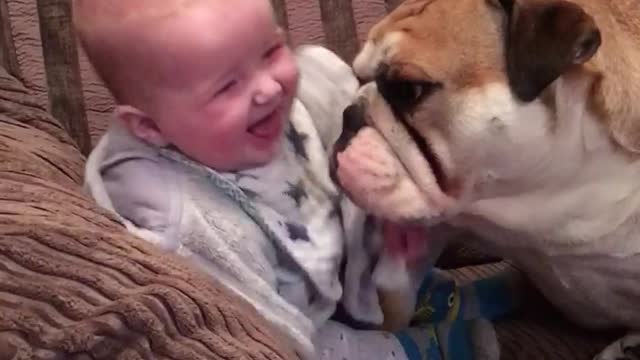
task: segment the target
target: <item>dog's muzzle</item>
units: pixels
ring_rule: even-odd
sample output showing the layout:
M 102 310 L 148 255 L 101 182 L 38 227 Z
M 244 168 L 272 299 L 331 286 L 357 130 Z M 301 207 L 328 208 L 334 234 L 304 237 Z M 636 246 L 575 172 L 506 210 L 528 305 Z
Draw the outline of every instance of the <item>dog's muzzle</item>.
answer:
M 330 174 L 331 179 L 337 184 L 340 184 L 337 174 L 337 170 L 338 166 L 337 159 L 338 154 L 345 150 L 348 146 L 353 138 L 357 135 L 360 130 L 367 125 L 365 119 L 366 119 L 365 106 L 362 100 L 357 100 L 343 110 L 343 126 L 342 131 L 334 146 L 329 160 Z

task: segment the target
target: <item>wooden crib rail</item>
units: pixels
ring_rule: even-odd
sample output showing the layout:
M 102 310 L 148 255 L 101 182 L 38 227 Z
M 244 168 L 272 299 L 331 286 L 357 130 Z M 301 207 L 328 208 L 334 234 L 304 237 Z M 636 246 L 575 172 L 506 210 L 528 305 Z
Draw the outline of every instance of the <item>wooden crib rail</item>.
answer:
M 0 0 L 0 65 L 8 71 L 12 75 L 17 78 L 20 78 L 20 71 L 16 56 L 16 54 L 10 25 L 8 9 L 6 0 Z
M 91 139 L 89 135 L 87 119 L 82 88 L 82 80 L 80 74 L 78 53 L 75 36 L 71 23 L 71 0 L 38 0 L 38 15 L 47 82 L 50 110 L 53 116 L 58 119 L 77 144 L 83 154 L 88 154 L 91 149 Z
M 0 0 L 0 64 L 12 75 L 42 94 L 42 102 L 62 124 L 76 142 L 78 147 L 84 154 L 88 154 L 92 147 L 92 141 L 99 132 L 88 117 L 88 111 L 107 113 L 108 106 L 101 103 L 99 111 L 87 106 L 87 96 L 94 96 L 96 85 L 92 78 L 87 85 L 87 76 L 79 59 L 80 51 L 71 24 L 71 0 Z M 277 20 L 283 28 L 288 29 L 288 35 L 297 35 L 296 41 L 300 41 L 300 23 L 305 21 L 294 16 L 299 15 L 301 7 L 314 7 L 319 9 L 319 21 L 313 24 L 319 26 L 317 37 L 323 44 L 337 53 L 344 59 L 349 62 L 354 58 L 367 27 L 379 16 L 392 9 L 403 0 L 303 0 L 271 0 L 274 7 Z M 16 37 L 23 36 L 29 23 L 37 23 L 36 36 L 42 52 L 35 61 L 42 70 L 33 71 L 33 51 L 27 53 L 22 43 L 16 43 Z M 372 8 L 381 9 L 370 14 Z M 290 27 L 290 23 L 295 23 L 296 29 Z M 83 89 L 83 84 L 92 88 Z M 308 26 L 304 22 L 301 27 Z

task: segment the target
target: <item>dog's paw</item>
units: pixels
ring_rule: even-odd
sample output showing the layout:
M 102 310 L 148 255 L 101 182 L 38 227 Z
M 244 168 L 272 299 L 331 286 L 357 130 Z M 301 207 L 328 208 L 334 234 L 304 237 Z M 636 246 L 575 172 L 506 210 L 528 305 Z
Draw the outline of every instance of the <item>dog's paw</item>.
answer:
M 632 333 L 616 341 L 603 350 L 603 351 L 594 357 L 594 360 L 640 360 L 640 333 Z

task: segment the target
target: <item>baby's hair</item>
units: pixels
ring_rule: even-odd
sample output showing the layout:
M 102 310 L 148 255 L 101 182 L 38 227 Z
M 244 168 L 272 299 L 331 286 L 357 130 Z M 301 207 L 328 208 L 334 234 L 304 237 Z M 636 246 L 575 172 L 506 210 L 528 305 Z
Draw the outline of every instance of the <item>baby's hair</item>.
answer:
M 200 0 L 108 0 L 73 0 L 73 12 L 78 15 L 76 24 L 81 25 L 90 25 L 86 22 L 91 22 L 95 25 L 101 22 L 123 22 L 133 19 L 156 19 L 164 17 L 168 17 L 193 4 Z M 80 26 L 81 30 L 84 27 Z
M 73 12 L 73 24 L 80 43 L 94 69 L 118 103 L 141 108 L 152 99 L 151 92 L 163 85 L 168 75 L 166 71 L 161 71 L 173 61 L 169 52 L 164 50 L 162 36 L 158 36 L 163 24 L 198 5 L 232 2 L 235 0 L 72 0 Z M 154 66 L 161 63 L 165 66 Z
M 73 0 L 73 23 L 78 39 L 90 62 L 98 75 L 118 102 L 135 102 L 134 98 L 138 99 L 145 94 L 140 88 L 132 89 L 133 85 L 143 85 L 141 79 L 137 79 L 140 69 L 135 65 L 142 65 L 142 59 L 135 59 L 143 54 L 135 46 L 131 46 L 131 42 L 123 41 L 131 38 L 138 29 L 144 29 L 148 24 L 170 18 L 197 2 L 215 0 Z

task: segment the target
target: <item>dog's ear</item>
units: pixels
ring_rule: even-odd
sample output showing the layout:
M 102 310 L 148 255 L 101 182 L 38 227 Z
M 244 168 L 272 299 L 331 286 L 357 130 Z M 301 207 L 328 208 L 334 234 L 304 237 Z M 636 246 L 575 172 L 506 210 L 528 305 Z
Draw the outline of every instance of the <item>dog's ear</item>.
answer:
M 526 102 L 534 100 L 542 91 L 572 66 L 585 63 L 596 53 L 601 43 L 601 34 L 593 18 L 578 5 L 564 0 L 489 0 L 495 4 L 501 6 L 508 16 L 507 29 L 505 33 L 506 59 L 507 73 L 512 90 L 519 99 Z

